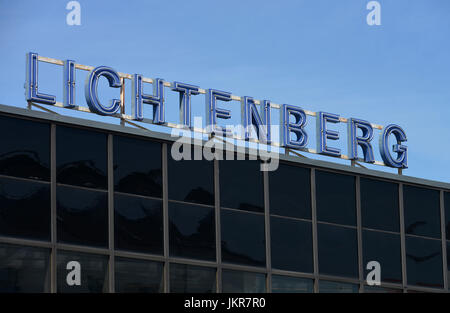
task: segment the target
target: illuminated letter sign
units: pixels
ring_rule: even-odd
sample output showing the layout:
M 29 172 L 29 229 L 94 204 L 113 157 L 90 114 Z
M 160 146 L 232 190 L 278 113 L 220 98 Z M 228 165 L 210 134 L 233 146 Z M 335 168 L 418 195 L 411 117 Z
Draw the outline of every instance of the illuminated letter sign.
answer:
M 142 75 L 138 74 L 134 74 L 132 80 L 132 111 L 133 119 L 139 121 L 143 121 L 143 103 L 149 104 L 153 106 L 153 123 L 158 124 L 163 124 L 165 121 L 164 94 L 164 80 L 159 78 L 155 79 L 153 83 L 153 95 L 148 95 L 143 93 L 143 80 Z
M 120 74 L 110 67 L 102 66 L 94 68 L 76 63 L 72 60 L 62 61 L 39 56 L 31 52 L 26 54 L 26 73 L 25 94 L 27 102 L 32 105 L 44 104 L 103 115 L 120 117 L 125 122 L 137 121 L 177 128 L 185 128 L 215 136 L 229 137 L 238 140 L 250 141 L 254 128 L 257 136 L 256 143 L 281 147 L 291 151 L 296 150 L 326 155 L 352 161 L 353 166 L 358 161 L 401 169 L 408 167 L 407 158 L 408 148 L 404 143 L 408 138 L 400 126 L 392 124 L 385 127 L 357 118 L 342 118 L 337 114 L 307 111 L 297 106 L 285 104 L 279 105 L 267 100 L 256 100 L 249 96 L 239 97 L 228 92 L 211 89 L 202 89 L 198 86 L 179 82 L 166 82 L 160 78 L 145 78 L 140 74 Z M 57 102 L 55 96 L 38 92 L 38 65 L 39 61 L 63 66 L 63 102 Z M 127 115 L 124 103 L 117 99 L 112 99 L 110 105 L 106 106 L 99 101 L 97 89 L 99 78 L 106 77 L 111 88 L 124 88 L 125 79 L 131 80 L 131 115 Z M 218 107 L 218 101 L 228 102 L 233 101 L 241 101 L 241 120 L 244 133 L 236 134 L 236 128 L 218 126 L 217 119 L 231 119 L 231 110 Z M 205 94 L 206 129 L 192 128 L 192 111 L 191 96 Z M 170 123 L 165 120 L 165 86 L 179 94 L 179 123 Z M 90 71 L 85 84 L 85 97 L 89 110 L 76 104 L 75 99 L 76 69 Z M 328 128 L 330 124 L 347 123 L 348 155 L 342 154 L 341 149 L 329 146 L 328 141 L 341 139 L 339 132 Z M 316 119 L 316 150 L 307 147 L 309 135 L 306 130 L 307 117 Z M 271 112 L 274 108 L 280 110 L 280 142 L 276 142 L 272 135 Z M 382 131 L 379 138 L 379 153 L 383 162 L 375 160 L 372 142 L 376 130 Z M 143 104 L 151 105 L 153 109 L 153 116 L 151 120 L 144 117 Z M 153 87 L 153 94 L 144 94 L 143 83 L 150 83 Z M 389 148 L 389 142 L 395 136 L 396 144 Z M 358 156 L 358 146 L 362 148 L 363 156 Z
M 358 144 L 362 148 L 364 156 L 364 161 L 368 163 L 374 163 L 375 161 L 372 147 L 370 143 L 373 137 L 373 129 L 370 123 L 366 121 L 353 118 L 348 119 L 348 128 L 349 158 L 352 160 L 358 159 L 357 150 Z M 357 130 L 358 128 L 362 130 L 363 134 L 362 137 L 357 136 Z
M 98 81 L 101 76 L 107 77 L 110 87 L 117 88 L 121 87 L 121 83 L 120 78 L 116 71 L 111 68 L 104 66 L 100 66 L 95 68 L 91 71 L 86 79 L 85 86 L 85 98 L 90 110 L 100 115 L 114 115 L 119 111 L 120 107 L 120 100 L 116 99 L 112 99 L 110 102 L 110 106 L 105 106 L 101 104 L 98 98 L 97 88 L 98 86 Z
M 298 149 L 304 148 L 306 146 L 308 138 L 307 134 L 304 129 L 304 127 L 306 124 L 306 114 L 301 108 L 285 104 L 281 108 L 281 119 L 282 127 L 281 125 L 282 137 L 282 145 L 287 148 Z M 294 116 L 296 122 L 292 123 L 290 121 L 290 116 Z M 295 140 L 291 140 L 291 133 L 295 134 L 296 138 Z
M 231 118 L 231 112 L 225 109 L 217 108 L 217 100 L 226 101 L 231 101 L 231 93 L 212 89 L 208 89 L 206 96 L 206 106 L 207 124 L 210 132 L 219 135 L 231 135 L 229 131 L 223 127 L 217 126 L 217 118 L 226 119 Z
M 341 155 L 340 149 L 336 148 L 328 147 L 326 140 L 328 139 L 333 140 L 339 140 L 339 133 L 336 131 L 332 131 L 327 129 L 326 124 L 327 122 L 334 123 L 339 123 L 339 115 L 335 114 L 322 112 L 317 112 L 317 149 L 319 154 L 329 155 L 337 157 Z
M 389 166 L 397 168 L 407 168 L 407 146 L 401 145 L 401 143 L 407 141 L 406 135 L 402 128 L 397 125 L 391 124 L 385 127 L 380 138 L 380 151 L 383 161 Z M 388 143 L 389 145 L 389 137 L 392 133 L 397 140 L 397 144 L 393 145 L 393 152 L 397 152 L 397 158 L 393 158 L 389 150 Z
M 178 82 L 174 82 L 172 90 L 178 92 L 179 92 L 180 112 L 180 123 L 185 126 L 191 128 L 191 95 L 199 95 L 199 87 L 197 86 L 182 83 Z
M 269 144 L 271 140 L 271 131 L 270 127 L 271 123 L 270 107 L 270 103 L 267 99 L 263 101 L 261 107 L 262 115 L 262 119 L 258 111 L 254 99 L 246 96 L 242 97 L 241 104 L 241 112 L 242 124 L 245 133 L 244 138 L 245 140 L 249 140 L 250 136 L 250 128 L 252 125 L 255 126 L 259 141 Z

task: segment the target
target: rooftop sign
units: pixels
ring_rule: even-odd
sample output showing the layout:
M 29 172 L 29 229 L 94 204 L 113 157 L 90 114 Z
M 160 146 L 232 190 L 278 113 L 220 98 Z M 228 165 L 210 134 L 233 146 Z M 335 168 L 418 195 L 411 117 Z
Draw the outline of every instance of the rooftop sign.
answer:
M 407 147 L 402 143 L 407 141 L 406 134 L 400 126 L 393 124 L 383 127 L 358 118 L 345 118 L 333 113 L 309 111 L 294 105 L 273 103 L 268 100 L 259 101 L 247 96 L 239 97 L 227 92 L 214 89 L 203 89 L 194 85 L 178 82 L 167 82 L 159 78 L 154 79 L 146 78 L 139 74 L 124 74 L 106 66 L 91 67 L 79 64 L 72 60 L 63 61 L 40 56 L 31 52 L 26 55 L 27 64 L 26 77 L 26 100 L 33 104 L 44 104 L 103 115 L 118 117 L 127 122 L 136 121 L 166 126 L 174 128 L 184 128 L 211 135 L 253 141 L 267 145 L 280 147 L 294 151 L 302 151 L 401 169 L 407 168 Z M 46 94 L 38 89 L 38 67 L 39 61 L 63 66 L 63 102 L 57 102 L 55 96 Z M 218 119 L 231 119 L 231 113 L 222 102 L 240 101 L 243 136 L 238 138 L 229 129 L 218 124 Z M 169 123 L 165 119 L 165 91 L 166 87 L 179 94 L 180 124 Z M 196 128 L 192 126 L 191 105 L 191 98 L 200 94 L 205 94 L 206 128 Z M 98 97 L 98 82 L 101 76 L 108 80 L 110 88 L 121 88 L 121 99 L 112 99 L 109 104 L 101 103 Z M 75 69 L 89 71 L 85 84 L 85 98 L 88 107 L 75 105 Z M 328 128 L 328 124 L 347 123 L 348 150 L 345 156 L 340 149 L 332 146 L 331 142 L 340 139 L 340 133 Z M 316 149 L 308 148 L 308 134 L 305 129 L 307 116 L 316 117 Z M 275 142 L 272 137 L 271 109 L 277 109 L 280 113 L 280 142 Z M 131 80 L 131 115 L 125 115 L 125 100 L 124 93 L 125 79 Z M 380 130 L 379 139 L 380 154 L 383 161 L 375 160 L 372 144 L 375 130 Z M 145 94 L 142 87 L 145 82 L 153 85 L 153 94 Z M 152 107 L 153 119 L 146 119 L 143 114 L 146 107 Z M 389 139 L 393 135 L 397 143 L 389 148 Z M 257 140 L 251 137 L 251 129 L 256 130 Z M 362 147 L 363 157 L 358 156 L 358 146 Z

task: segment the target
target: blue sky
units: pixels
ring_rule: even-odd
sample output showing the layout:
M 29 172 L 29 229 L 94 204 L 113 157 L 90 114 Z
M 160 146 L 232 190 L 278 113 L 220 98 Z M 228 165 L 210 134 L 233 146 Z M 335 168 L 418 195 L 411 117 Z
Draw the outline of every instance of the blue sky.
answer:
M 238 1 L 81 1 L 81 26 L 67 26 L 66 21 L 66 1 L 0 1 L 0 32 L 1 48 L 0 103 L 24 108 L 25 53 L 30 51 L 58 59 L 72 59 L 79 63 L 92 66 L 107 65 L 121 72 L 142 74 L 146 77 L 160 77 L 170 81 L 180 81 L 231 92 L 236 95 L 297 105 L 309 110 L 337 113 L 344 117 L 355 117 L 384 125 L 395 123 L 403 127 L 408 137 L 409 167 L 403 174 L 429 179 L 450 182 L 450 21 L 450 0 L 381 0 L 381 26 L 368 26 L 366 22 L 368 0 Z M 61 102 L 62 68 L 52 65 L 40 64 L 40 92 L 55 94 Z M 82 89 L 86 73 L 77 72 L 77 104 L 86 105 Z M 171 94 L 167 106 L 168 120 L 179 118 L 175 95 Z M 204 114 L 203 98 L 193 99 L 193 114 Z M 333 128 L 340 131 L 342 140 L 334 145 L 347 152 L 345 141 L 345 124 Z M 229 105 L 237 122 L 241 119 L 238 102 Z M 105 99 L 118 93 L 107 88 L 101 94 Z M 342 163 L 338 160 L 307 154 L 307 156 Z M 391 172 L 395 171 L 377 166 L 368 166 L 374 169 Z M 314 119 L 309 119 L 309 126 L 313 132 Z M 315 142 L 311 141 L 308 146 L 315 149 Z M 71 115 L 73 111 L 64 110 L 65 114 Z M 377 151 L 375 157 L 381 160 Z

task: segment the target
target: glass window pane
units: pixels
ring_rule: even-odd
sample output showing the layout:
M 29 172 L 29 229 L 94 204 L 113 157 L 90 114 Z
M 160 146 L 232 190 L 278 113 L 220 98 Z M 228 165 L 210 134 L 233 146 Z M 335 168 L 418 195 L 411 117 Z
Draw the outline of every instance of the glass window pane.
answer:
M 114 136 L 114 142 L 113 146 L 114 152 L 114 176 L 115 190 L 121 192 L 158 197 L 162 197 L 162 147 L 160 143 L 156 142 L 128 137 Z
M 406 253 L 407 277 L 408 285 L 417 285 L 429 287 L 442 288 L 443 284 L 442 252 L 441 241 L 414 237 L 406 236 Z
M 357 293 L 359 292 L 359 288 L 357 284 L 344 283 L 340 282 L 326 281 L 321 281 L 323 280 L 319 281 L 319 292 L 322 293 Z
M 381 280 L 383 281 L 395 283 L 402 283 L 401 252 L 400 239 L 400 235 L 387 233 L 363 230 L 363 249 L 364 253 L 363 257 L 364 261 L 363 268 L 366 277 L 371 270 L 365 269 L 369 261 L 376 261 L 380 263 L 381 271 Z
M 440 227 L 440 210 L 439 191 L 421 188 L 418 187 L 405 185 L 403 190 L 405 223 L 405 232 L 408 234 L 412 234 L 421 236 L 425 236 L 437 238 L 441 238 Z
M 212 161 L 208 161 L 202 158 L 202 160 L 194 160 L 193 155 L 190 160 L 181 160 L 177 161 L 172 158 L 171 150 L 169 150 L 168 173 L 168 185 L 169 199 L 204 204 L 214 205 L 214 164 Z
M 49 262 L 50 250 L 41 248 L 16 246 L 12 245 L 0 244 L 0 293 L 33 293 L 49 291 Z
M 210 260 L 215 262 L 216 256 L 215 233 L 215 219 L 214 208 L 173 202 L 169 202 L 169 230 L 170 246 L 169 250 L 171 256 Z
M 57 173 L 57 181 L 66 184 L 94 188 L 107 189 L 107 134 L 82 129 L 58 126 L 56 132 L 56 151 Z
M 270 204 L 270 213 L 283 216 L 311 219 L 311 196 L 310 173 L 310 169 L 294 166 L 284 164 L 280 164 L 277 170 L 269 172 Z
M 446 243 L 447 265 L 447 278 L 450 279 L 450 243 L 448 240 Z
M 444 201 L 445 211 L 445 215 L 446 223 L 445 221 L 446 229 L 446 239 L 449 240 L 450 240 L 450 192 L 444 192 Z
M 0 178 L 0 234 L 6 236 L 45 240 L 50 241 L 50 236 L 51 209 L 50 202 L 50 184 L 16 179 Z
M 317 170 L 316 173 L 316 196 L 317 216 L 319 221 L 356 226 L 356 212 L 355 189 L 355 178 L 356 177 L 329 172 L 325 172 Z
M 50 124 L 2 116 L 0 118 L 0 174 L 4 175 L 28 178 L 50 181 Z
M 64 186 L 57 186 L 57 237 L 59 242 L 93 246 L 107 247 L 108 243 L 108 215 L 107 192 L 102 192 Z
M 115 258 L 115 292 L 120 293 L 163 293 L 163 264 L 159 262 L 122 258 Z
M 163 254 L 163 209 L 161 200 L 125 195 L 116 193 L 114 205 L 115 215 L 114 221 L 115 227 L 115 249 L 156 254 Z
M 259 273 L 237 271 L 224 269 L 222 272 L 222 291 L 225 293 L 266 293 L 266 283 L 265 274 Z
M 222 262 L 238 263 L 246 265 L 265 266 L 266 261 L 265 254 L 265 235 L 264 216 L 259 214 L 245 213 L 221 209 L 221 230 L 222 252 Z
M 304 272 L 313 272 L 312 232 L 312 227 L 310 222 L 294 220 L 283 218 L 272 217 L 270 221 L 271 233 L 271 255 L 272 267 L 275 268 L 284 270 Z
M 275 293 L 313 293 L 313 281 L 312 279 L 293 277 L 284 276 L 276 275 L 272 275 L 272 292 Z
M 238 160 L 229 160 L 227 161 L 220 161 L 220 199 L 222 207 L 260 212 L 264 212 L 263 181 L 262 171 L 260 171 L 260 161 Z
M 358 276 L 357 239 L 357 234 L 356 229 L 347 228 L 334 226 L 335 225 L 322 224 L 318 223 L 319 267 L 320 274 L 324 274 L 340 276 L 344 276 L 356 278 Z
M 403 293 L 403 289 L 384 288 L 383 287 L 373 286 L 364 286 L 364 293 Z
M 216 290 L 216 269 L 212 268 L 171 263 L 170 266 L 170 292 L 175 293 L 214 293 Z
M 395 232 L 399 232 L 399 199 L 398 186 L 397 184 L 388 182 L 375 180 L 361 177 L 360 181 L 362 221 L 363 227 L 364 227 Z
M 97 293 L 108 292 L 107 267 L 108 269 L 108 257 L 103 255 L 97 255 L 59 250 L 57 254 L 57 291 L 60 293 Z M 80 285 L 72 284 L 74 285 L 69 285 L 67 281 L 68 276 L 73 279 L 73 271 L 77 269 L 69 266 L 67 270 L 68 264 L 71 260 L 79 263 L 81 279 L 80 280 Z

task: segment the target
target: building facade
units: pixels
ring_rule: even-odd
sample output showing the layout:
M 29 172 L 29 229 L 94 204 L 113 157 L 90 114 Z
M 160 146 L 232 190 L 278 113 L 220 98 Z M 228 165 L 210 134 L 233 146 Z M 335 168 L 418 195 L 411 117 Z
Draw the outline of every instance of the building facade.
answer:
M 174 161 L 170 152 L 174 139 L 165 134 L 7 106 L 0 107 L 0 292 L 236 292 L 447 292 L 450 242 L 450 184 L 426 180 L 287 155 L 281 155 L 279 168 L 272 172 L 260 172 L 260 160 Z M 381 267 L 381 286 L 366 285 L 369 261 L 377 261 Z M 80 265 L 81 281 L 77 284 L 69 284 L 73 260 Z

